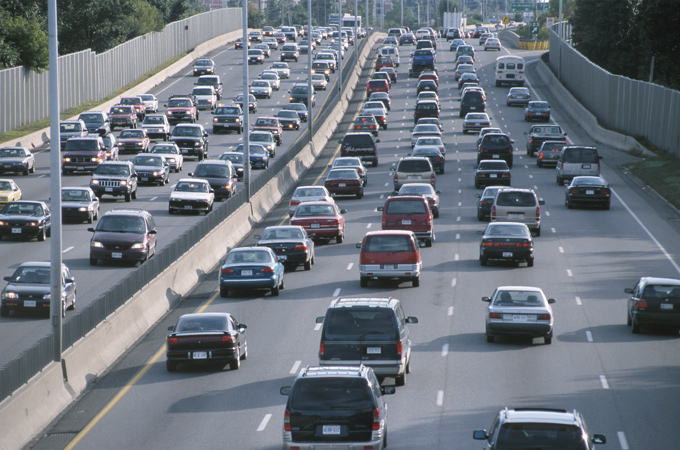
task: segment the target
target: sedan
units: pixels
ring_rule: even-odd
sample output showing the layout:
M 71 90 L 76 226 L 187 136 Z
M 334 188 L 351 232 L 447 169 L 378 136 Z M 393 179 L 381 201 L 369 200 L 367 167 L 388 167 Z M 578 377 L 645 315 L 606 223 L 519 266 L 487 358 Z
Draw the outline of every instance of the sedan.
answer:
M 506 97 L 506 106 L 518 105 L 522 105 L 526 106 L 531 99 L 531 94 L 528 88 L 522 87 L 512 87 L 509 91 Z
M 474 173 L 474 178 L 475 188 L 478 189 L 489 185 L 502 184 L 509 186 L 511 185 L 511 176 L 510 169 L 506 161 L 502 160 L 485 160 L 480 161 Z
M 611 195 L 611 185 L 605 179 L 600 176 L 578 176 L 573 178 L 571 182 L 565 189 L 565 205 L 570 209 L 578 204 L 585 205 L 592 205 L 599 206 L 606 210 L 610 209 Z
M 439 129 L 439 130 L 443 132 L 443 127 L 439 119 L 440 118 L 432 117 L 426 117 L 418 119 L 416 125 L 424 125 L 429 124 L 436 125 Z
M 312 85 L 315 90 L 326 90 L 328 82 L 324 74 L 312 74 Z
M 361 199 L 363 196 L 363 181 L 355 168 L 338 168 L 330 170 L 324 182 L 324 186 L 332 196 L 345 195 L 354 195 L 357 199 Z
M 474 73 L 463 73 L 459 79 L 458 82 L 458 89 L 462 88 L 464 84 L 468 83 L 473 84 L 479 84 L 479 81 L 478 76 Z
M 41 201 L 14 201 L 4 205 L 0 213 L 0 240 L 5 236 L 11 236 L 32 239 L 30 238 L 36 237 L 38 241 L 44 241 L 51 233 L 51 215 L 50 210 L 47 204 Z
M 481 266 L 486 266 L 490 259 L 510 261 L 517 263 L 522 261 L 526 261 L 529 267 L 533 267 L 534 261 L 534 248 L 533 239 L 530 231 L 526 224 L 510 222 L 494 222 L 489 224 L 483 233 L 480 243 L 480 254 L 479 258 Z
M 251 83 L 249 90 L 250 94 L 254 95 L 257 98 L 265 98 L 270 99 L 272 95 L 273 90 L 269 82 L 265 80 L 256 80 Z
M 290 103 L 283 106 L 282 110 L 291 111 L 295 111 L 298 115 L 302 123 L 303 122 L 307 122 L 308 118 L 308 111 L 306 105 L 303 103 Z
M 354 122 L 353 127 L 353 132 L 359 132 L 363 131 L 372 133 L 376 138 L 379 134 L 379 126 L 377 121 L 375 117 L 371 115 L 362 116 L 357 117 Z
M 296 111 L 285 110 L 281 110 L 276 114 L 276 118 L 278 119 L 281 124 L 283 130 L 299 130 L 301 125 L 301 121 L 299 116 Z
M 290 220 L 290 225 L 297 225 L 301 226 L 314 238 L 331 239 L 335 239 L 338 244 L 343 243 L 345 232 L 345 219 L 343 215 L 347 210 L 340 209 L 333 203 L 323 202 L 305 202 L 299 205 Z
M 205 313 L 187 314 L 180 316 L 176 325 L 169 327 L 170 334 L 166 340 L 166 368 L 168 372 L 175 372 L 179 364 L 191 365 L 196 364 L 216 364 L 221 368 L 228 363 L 230 370 L 238 370 L 242 361 L 247 359 L 246 325 L 238 322 L 234 317 L 227 313 Z
M 289 79 L 290 77 L 290 67 L 288 63 L 286 62 L 276 62 L 271 65 L 271 69 L 276 71 L 277 72 L 278 72 L 280 78 L 285 79 Z
M 99 218 L 100 204 L 99 199 L 91 188 L 87 187 L 63 187 L 61 190 L 61 200 L 62 216 L 64 221 L 71 220 L 80 222 L 85 221 L 92 223 Z
M 496 195 L 498 191 L 505 188 L 505 186 L 487 186 L 481 194 L 475 194 L 475 197 L 479 199 L 477 203 L 477 219 L 480 221 L 490 221 L 490 216 L 491 208 L 494 202 Z
M 470 131 L 479 131 L 485 127 L 490 127 L 490 121 L 489 116 L 485 113 L 467 113 L 464 119 L 463 124 L 463 133 L 466 134 Z
M 428 136 L 424 137 L 417 138 L 414 148 L 413 146 L 413 151 L 420 147 L 426 147 L 433 146 L 439 149 L 442 156 L 446 156 L 446 150 L 445 146 L 441 137 L 435 136 Z
M 275 157 L 277 144 L 276 140 L 274 136 L 271 132 L 267 131 L 252 131 L 249 136 L 250 143 L 254 144 L 258 144 L 264 147 L 268 151 L 270 159 L 271 158 Z
M 118 138 L 117 145 L 120 153 L 127 151 L 129 151 L 133 153 L 148 152 L 150 140 L 145 129 L 125 129 L 120 134 Z
M 268 81 L 270 84 L 273 90 L 278 91 L 280 90 L 280 77 L 277 71 L 270 70 L 262 73 L 259 77 L 260 80 Z
M 217 159 L 222 160 L 226 160 L 231 161 L 232 165 L 235 169 L 238 181 L 243 181 L 244 173 L 244 166 L 243 162 L 244 160 L 244 156 L 242 153 L 232 152 L 225 152 Z
M 249 144 L 250 154 L 250 163 L 252 169 L 267 169 L 270 155 L 267 149 L 263 145 L 257 144 Z M 239 144 L 234 150 L 235 152 L 243 154 L 244 151 L 243 144 Z
M 7 203 L 22 199 L 22 192 L 18 185 L 13 180 L 9 179 L 0 179 L 0 205 L 3 205 Z
M 536 164 L 538 168 L 548 165 L 556 166 L 558 162 L 560 154 L 562 149 L 567 144 L 563 141 L 544 141 L 538 151 L 537 155 Z
M 263 54 L 264 54 L 265 58 L 269 58 L 271 55 L 271 49 L 269 45 L 265 43 L 261 43 L 263 44 L 257 44 L 252 48 L 262 50 Z
M 389 94 L 385 92 L 374 92 L 369 96 L 368 101 L 378 101 L 382 102 L 387 110 L 388 112 L 391 108 L 391 100 Z
M 458 81 L 464 72 L 465 73 L 476 73 L 476 71 L 475 67 L 471 64 L 460 64 L 456 69 L 455 76 L 455 80 Z
M 264 289 L 270 289 L 272 296 L 278 296 L 280 290 L 284 288 L 284 267 L 277 257 L 273 250 L 267 247 L 241 247 L 230 250 L 221 267 L 219 277 L 220 297 L 228 297 L 229 291 Z
M 542 289 L 536 287 L 514 286 L 501 286 L 496 289 L 492 297 L 482 297 L 482 301 L 488 303 L 486 318 L 486 336 L 487 342 L 494 342 L 495 336 L 504 334 L 528 336 L 532 338 L 537 337 L 543 337 L 545 344 L 551 344 L 553 333 L 553 311 L 551 305 L 555 303 L 555 299 L 546 297 Z
M 180 179 L 171 193 L 169 199 L 169 206 L 168 210 L 169 214 L 173 214 L 177 212 L 194 212 L 207 214 L 212 211 L 215 199 L 214 189 L 211 189 L 209 181 L 204 179 L 188 178 L 186 179 Z
M 366 186 L 368 181 L 368 174 L 367 170 L 362 161 L 360 157 L 337 157 L 333 162 L 331 166 L 329 166 L 333 169 L 342 168 L 351 168 L 356 170 L 362 180 L 363 186 Z
M 417 93 L 419 93 L 425 91 L 431 91 L 436 92 L 437 90 L 437 83 L 433 80 L 425 79 L 427 80 L 422 80 L 417 83 L 416 89 Z
M 412 149 L 416 144 L 416 142 L 419 138 L 426 137 L 441 137 L 442 133 L 437 125 L 429 124 L 421 125 L 423 124 L 414 126 L 411 135 L 411 145 Z
M 631 295 L 627 303 L 627 325 L 632 327 L 632 333 L 637 334 L 642 333 L 642 327 L 646 325 L 657 325 L 670 327 L 676 337 L 680 326 L 680 280 L 676 279 L 651 277 L 642 277 L 633 288 L 626 288 L 625 292 Z
M 158 154 L 164 156 L 166 160 L 169 164 L 170 169 L 176 172 L 182 171 L 183 165 L 183 156 L 179 148 L 175 142 L 171 142 L 169 143 L 162 143 L 156 144 L 152 147 L 151 152 L 153 154 Z
M 457 58 L 455 62 L 455 66 L 457 67 L 461 64 L 469 64 L 474 65 L 474 59 L 472 56 L 468 55 L 462 55 Z
M 162 186 L 163 185 L 168 184 L 170 169 L 169 164 L 163 155 L 153 154 L 145 154 L 136 156 L 133 161 L 133 165 L 138 177 L 138 183 L 147 183 L 152 184 L 156 183 Z
M 24 147 L 6 147 L 1 149 L 0 150 L 0 173 L 20 173 L 24 175 L 35 172 L 35 157 L 29 149 Z
M 248 64 L 264 64 L 265 55 L 263 51 L 259 49 L 250 49 L 252 50 L 248 50 Z
M 322 186 L 298 186 L 291 197 L 289 204 L 289 215 L 292 216 L 299 205 L 305 202 L 317 202 L 322 201 L 331 203 L 335 202 L 326 188 Z
M 7 317 L 10 311 L 35 311 L 46 312 L 49 316 L 51 303 L 51 262 L 27 262 L 21 264 L 11 276 L 3 277 L 9 283 L 3 290 L 1 296 L 0 316 Z M 69 269 L 66 265 L 62 263 L 62 281 L 61 285 L 62 299 L 61 314 L 65 317 L 65 311 L 75 309 L 76 301 L 76 282 Z
M 542 101 L 530 101 L 527 105 L 525 109 L 525 121 L 531 121 L 536 120 L 548 122 L 550 121 L 550 107 L 548 102 Z
M 273 250 L 277 257 L 284 265 L 288 269 L 294 270 L 299 265 L 303 265 L 305 270 L 311 270 L 311 266 L 315 263 L 315 245 L 312 239 L 302 227 L 298 226 L 287 226 L 271 226 L 266 228 L 261 236 L 257 235 L 253 236 L 258 240 L 257 246 L 262 247 L 268 247 Z
M 256 113 L 258 109 L 258 104 L 257 100 L 255 96 L 249 93 L 248 104 L 248 111 L 252 113 Z M 240 106 L 243 111 L 244 109 L 244 99 L 243 94 L 239 94 L 233 101 L 234 104 Z
M 439 218 L 439 191 L 436 191 L 432 185 L 428 183 L 410 183 L 402 185 L 396 195 L 415 196 L 413 195 L 425 197 L 428 202 L 428 204 L 434 218 Z
M 488 38 L 484 43 L 484 49 L 485 51 L 490 50 L 496 50 L 501 51 L 501 43 L 499 39 L 495 38 Z

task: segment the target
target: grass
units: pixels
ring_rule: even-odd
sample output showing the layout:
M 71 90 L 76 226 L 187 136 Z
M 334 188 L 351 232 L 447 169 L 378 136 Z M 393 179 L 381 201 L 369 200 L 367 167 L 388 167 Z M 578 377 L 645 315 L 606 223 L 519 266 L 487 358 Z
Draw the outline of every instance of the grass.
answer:
M 627 166 L 633 174 L 656 191 L 676 208 L 680 208 L 680 159 L 664 151 L 658 151 L 658 149 L 650 148 L 648 142 L 643 143 L 641 139 L 641 143 L 657 154 L 657 156 L 645 159 L 641 161 Z
M 79 115 L 82 112 L 90 110 L 100 104 L 104 103 L 117 97 L 128 90 L 150 78 L 173 64 L 188 54 L 188 53 L 166 60 L 163 64 L 123 87 L 114 92 L 112 95 L 100 100 L 86 102 L 75 107 L 67 110 L 60 113 L 60 120 L 65 120 L 71 117 Z M 50 119 L 46 118 L 32 123 L 23 125 L 13 130 L 0 134 L 0 142 L 11 141 L 43 129 L 50 127 Z

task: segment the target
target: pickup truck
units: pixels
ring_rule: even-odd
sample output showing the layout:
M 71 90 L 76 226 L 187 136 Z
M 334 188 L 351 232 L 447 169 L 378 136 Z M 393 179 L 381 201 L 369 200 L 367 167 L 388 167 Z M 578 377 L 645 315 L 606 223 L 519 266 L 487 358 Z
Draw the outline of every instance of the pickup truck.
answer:
M 409 77 L 411 78 L 418 77 L 420 73 L 424 70 L 435 70 L 435 56 L 434 52 L 430 49 L 420 49 L 414 51 L 412 58 L 411 68 L 409 70 Z
M 567 133 L 562 130 L 560 126 L 554 125 L 533 125 L 528 133 L 524 133 L 527 137 L 526 149 L 529 156 L 533 157 L 535 152 L 539 150 L 543 142 L 548 141 L 555 141 L 567 143 L 566 139 Z

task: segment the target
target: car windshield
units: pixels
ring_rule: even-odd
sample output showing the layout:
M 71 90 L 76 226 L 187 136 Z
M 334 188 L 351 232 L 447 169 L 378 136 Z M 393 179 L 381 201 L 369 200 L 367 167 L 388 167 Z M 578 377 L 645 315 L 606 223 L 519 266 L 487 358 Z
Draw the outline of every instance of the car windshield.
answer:
M 8 181 L 0 181 L 0 191 L 11 191 L 12 189 L 12 184 Z
M 61 197 L 62 201 L 88 202 L 90 201 L 90 196 L 88 192 L 84 190 L 80 189 L 64 189 L 61 193 Z
M 157 145 L 155 146 L 154 146 L 151 152 L 153 153 L 162 154 L 178 154 L 178 149 L 173 146 L 161 145 Z
M 399 195 L 432 195 L 433 191 L 432 186 L 428 185 L 406 184 L 401 187 L 399 191 Z
M 273 141 L 271 134 L 265 133 L 251 133 L 250 138 L 251 142 L 259 142 L 272 143 Z
M 214 95 L 214 91 L 210 88 L 194 88 L 192 93 L 193 95 L 204 96 L 209 96 Z
M 164 124 L 165 122 L 164 117 L 162 116 L 146 116 L 144 120 L 143 124 Z
M 105 216 L 101 217 L 98 225 L 95 231 L 106 232 L 131 233 L 145 233 L 144 219 L 140 217 L 124 216 L 115 216 L 113 215 L 109 216 Z
M 299 229 L 285 228 L 275 228 L 273 229 L 265 229 L 262 238 L 263 240 L 282 239 L 303 239 L 303 234 Z
M 298 114 L 294 111 L 280 111 L 277 113 L 277 117 L 283 118 L 294 119 L 298 119 Z
M 1 212 L 3 214 L 31 215 L 43 215 L 43 208 L 39 204 L 18 202 L 12 202 L 5 205 Z
M 207 331 L 228 331 L 228 320 L 226 316 L 210 316 L 190 315 L 181 317 L 174 331 L 178 333 L 200 332 Z
M 228 166 L 224 163 L 219 164 L 199 164 L 196 168 L 194 176 L 199 177 L 205 177 L 226 178 L 230 176 L 230 172 Z
M 297 410 L 324 411 L 330 409 L 347 409 L 355 411 L 359 411 L 374 408 L 371 391 L 365 380 L 358 378 L 349 378 L 343 377 L 333 378 L 326 377 L 318 379 L 302 379 L 297 381 L 291 394 L 291 407 Z
M 499 193 L 496 202 L 498 206 L 524 207 L 531 206 L 536 206 L 536 198 L 534 192 L 516 191 L 506 191 Z
M 189 108 L 193 106 L 191 100 L 185 99 L 179 99 L 175 100 L 170 100 L 168 103 L 168 108 L 179 107 L 184 107 Z
M 10 283 L 44 284 L 46 285 L 50 284 L 50 268 L 48 267 L 23 266 L 17 269 L 10 279 Z
M 429 160 L 422 158 L 407 159 L 400 161 L 397 168 L 397 172 L 408 172 L 412 173 L 419 172 L 427 172 L 431 171 L 431 166 Z
M 117 114 L 131 114 L 133 113 L 133 109 L 128 107 L 112 107 L 110 111 L 110 114 L 116 115 Z M 75 131 L 74 130 L 71 130 L 71 131 Z M 79 130 L 75 130 L 76 131 L 78 131 Z
M 278 121 L 275 119 L 268 119 L 260 118 L 255 122 L 255 126 L 261 126 L 274 127 L 278 126 Z
M 533 449 L 578 450 L 587 450 L 587 445 L 583 440 L 583 431 L 575 425 L 546 423 L 505 423 L 499 432 L 496 442 L 502 444 L 502 449 L 524 449 L 529 448 Z
M 242 164 L 243 162 L 243 155 L 241 154 L 236 154 L 232 153 L 230 154 L 222 154 L 219 159 L 222 160 L 228 160 L 234 163 Z
M 251 86 L 256 87 L 270 87 L 269 83 L 266 81 L 254 81 L 251 85 Z
M 210 66 L 214 63 L 210 60 L 206 59 L 199 59 L 201 60 L 197 60 L 195 63 L 196 66 Z
M 188 192 L 207 193 L 209 190 L 207 183 L 194 182 L 186 181 L 184 182 L 178 182 L 175 188 L 175 191 L 182 192 Z
M 547 109 L 550 107 L 549 106 L 547 102 L 530 102 L 529 105 L 530 108 L 539 109 Z
M 259 144 L 250 144 L 249 147 L 251 156 L 256 155 L 268 155 L 268 152 L 265 147 Z M 234 152 L 243 153 L 244 149 L 244 148 L 243 144 L 239 144 L 234 150 Z
M 0 149 L 0 157 L 21 157 L 26 156 L 24 150 L 19 148 L 2 148 L 4 149 Z
M 144 138 L 144 132 L 141 130 L 124 130 L 120 133 L 119 138 L 123 139 L 126 138 Z
M 306 216 L 335 216 L 335 208 L 331 205 L 309 205 L 301 204 L 297 209 L 295 215 L 299 217 Z
M 325 197 L 327 192 L 322 188 L 299 188 L 294 192 L 293 197 Z
M 509 170 L 508 164 L 504 161 L 481 161 L 478 166 L 478 170 Z
M 439 134 L 440 132 L 439 128 L 435 125 L 427 124 L 423 124 L 425 125 L 418 125 L 414 128 L 413 133 L 428 133 Z
M 176 126 L 173 131 L 172 136 L 201 137 L 201 132 L 200 128 L 196 127 L 186 127 Z
M 291 91 L 291 93 L 296 94 L 306 94 L 307 92 L 307 86 L 294 86 Z
M 100 175 L 113 175 L 122 176 L 126 177 L 130 175 L 129 167 L 125 165 L 112 164 L 112 165 L 103 164 L 99 165 L 95 171 L 95 174 Z
M 163 165 L 163 161 L 162 157 L 146 156 L 141 155 L 134 158 L 133 163 L 136 166 L 150 166 L 159 167 Z
M 142 98 L 142 100 L 146 102 L 148 101 L 150 102 L 155 100 L 154 96 L 149 94 L 143 94 L 145 95 L 140 95 L 140 98 Z
M 103 123 L 103 119 L 102 115 L 98 114 L 80 114 L 79 119 L 84 121 L 86 123 Z
M 226 259 L 226 264 L 237 264 L 242 263 L 246 264 L 250 263 L 269 264 L 274 262 L 271 256 L 268 252 L 264 251 L 256 250 L 240 250 L 238 251 L 233 251 L 229 253 Z
M 337 340 L 347 341 L 352 340 L 388 340 L 396 338 L 396 328 L 393 315 L 390 311 L 382 309 L 362 309 L 358 308 L 346 309 L 332 309 L 326 318 L 324 334 L 326 340 L 330 341 Z
M 414 150 L 411 155 L 412 156 L 438 156 L 441 154 L 438 148 L 434 147 L 427 147 L 423 148 L 419 148 L 415 149 Z

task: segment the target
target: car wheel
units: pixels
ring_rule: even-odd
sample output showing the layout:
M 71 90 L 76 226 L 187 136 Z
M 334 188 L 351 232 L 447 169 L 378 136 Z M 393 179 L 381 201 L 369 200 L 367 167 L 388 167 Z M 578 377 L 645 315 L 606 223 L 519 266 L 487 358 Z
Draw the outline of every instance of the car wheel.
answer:
M 542 167 L 542 163 L 540 159 L 539 161 L 538 158 L 536 163 L 537 167 L 541 168 Z
M 174 214 L 174 210 L 171 208 L 169 208 L 168 211 L 169 215 L 173 215 Z
M 490 334 L 486 334 L 486 339 L 487 343 L 494 343 L 495 339 L 494 335 Z
M 369 281 L 367 277 L 360 277 L 360 286 L 363 287 L 368 287 L 368 281 Z
M 432 247 L 433 241 L 433 239 L 426 239 L 425 244 L 426 247 Z
M 481 186 L 480 185 L 476 180 L 475 182 L 475 189 L 480 189 Z
M 563 184 L 563 180 L 558 174 L 556 177 L 556 183 L 557 185 L 561 185 Z
M 610 208 L 610 203 L 608 202 L 604 204 L 603 207 L 604 210 L 609 210 Z
M 336 237 L 336 241 L 339 245 L 340 244 L 343 242 L 344 238 L 344 234 L 341 234 Z
M 125 201 L 127 202 L 131 202 L 131 194 L 127 193 L 125 195 Z
M 412 286 L 415 287 L 419 287 L 420 285 L 420 281 L 419 277 L 413 277 L 412 280 Z
M 312 266 L 311 259 L 309 261 L 305 261 L 304 264 L 304 270 L 311 270 L 311 264 Z
M 632 320 L 630 314 L 631 313 L 627 313 L 627 326 L 631 326 L 632 324 Z
M 566 205 L 568 209 L 573 209 L 573 203 L 570 201 L 569 200 L 565 200 L 565 205 Z
M 228 289 L 226 288 L 220 288 L 220 297 L 225 298 L 229 297 L 228 296 Z
M 28 166 L 24 169 L 23 174 L 24 176 L 28 176 L 30 171 L 29 170 Z
M 45 228 L 42 228 L 39 232 L 37 236 L 37 240 L 40 241 L 45 241 L 46 237 L 46 232 Z
M 280 290 L 280 286 L 278 285 L 271 289 L 271 292 L 272 296 L 279 296 Z
M 357 194 L 356 193 L 356 198 L 359 199 L 361 199 L 363 196 L 363 189 L 362 191 Z
M 404 386 L 406 383 L 405 377 L 405 373 L 395 377 L 395 385 L 398 386 Z
M 527 263 L 528 267 L 533 267 L 534 265 L 534 258 L 531 258 L 527 260 Z
M 91 257 L 89 259 L 89 264 L 92 266 L 96 266 L 98 262 L 99 261 L 95 258 Z
M 480 257 L 480 265 L 483 266 L 487 266 L 488 262 L 488 258 L 481 256 Z
M 169 372 L 176 372 L 177 370 L 177 362 L 175 361 L 166 360 L 166 370 Z
M 631 323 L 632 331 L 633 334 L 640 334 L 641 332 L 641 325 L 636 321 L 638 320 L 631 319 Z
M 240 355 L 240 346 L 239 346 L 236 359 L 233 360 L 229 362 L 229 366 L 230 370 L 238 370 L 240 367 L 240 360 L 241 362 Z
M 544 342 L 546 345 L 550 345 L 552 342 L 552 335 L 547 335 L 545 336 L 544 337 Z
M 437 210 L 433 212 L 433 218 L 439 218 L 439 210 Z
M 3 317 L 7 317 L 9 314 L 9 309 L 5 307 L 0 307 L 0 316 Z
M 540 237 L 541 235 L 541 229 L 540 227 L 536 229 L 535 235 L 536 237 Z

